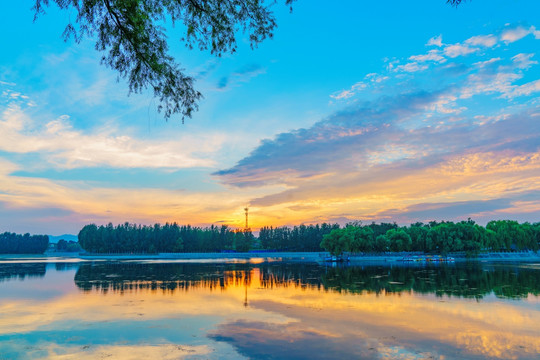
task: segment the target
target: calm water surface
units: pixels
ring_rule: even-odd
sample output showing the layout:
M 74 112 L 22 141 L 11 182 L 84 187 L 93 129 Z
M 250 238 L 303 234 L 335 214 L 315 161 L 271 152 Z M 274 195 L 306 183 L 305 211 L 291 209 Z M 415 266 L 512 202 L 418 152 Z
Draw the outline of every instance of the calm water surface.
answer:
M 398 266 L 327 267 L 308 263 L 254 262 L 207 263 L 144 261 L 103 262 L 84 262 L 69 260 L 9 260 L 0 260 L 0 359 L 56 358 L 67 359 L 138 359 L 142 358 L 161 359 L 305 359 L 538 359 L 540 346 L 540 264 L 463 264 L 432 266 Z

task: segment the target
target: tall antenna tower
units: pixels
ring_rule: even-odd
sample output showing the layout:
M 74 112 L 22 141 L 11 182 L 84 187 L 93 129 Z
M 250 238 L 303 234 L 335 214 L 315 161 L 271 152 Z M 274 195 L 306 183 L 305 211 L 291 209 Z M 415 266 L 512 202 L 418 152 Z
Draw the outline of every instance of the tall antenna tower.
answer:
M 248 222 L 248 212 L 249 208 L 247 207 L 244 208 L 245 214 L 245 230 L 248 230 L 249 229 Z

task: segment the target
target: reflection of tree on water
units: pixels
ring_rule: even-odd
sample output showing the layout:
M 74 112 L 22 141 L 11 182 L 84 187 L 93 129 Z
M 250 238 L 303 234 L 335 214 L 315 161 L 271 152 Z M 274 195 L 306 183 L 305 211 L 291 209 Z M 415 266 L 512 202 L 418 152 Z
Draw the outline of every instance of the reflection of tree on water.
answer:
M 75 263 L 57 262 L 59 263 L 55 263 L 55 270 L 60 271 L 66 271 L 76 269 L 80 266 L 79 263 Z
M 103 292 L 112 291 L 126 292 L 140 290 L 162 290 L 166 291 L 187 290 L 191 288 L 207 288 L 211 290 L 218 289 L 223 290 L 231 286 L 238 287 L 245 284 L 251 286 L 251 271 L 247 264 L 233 264 L 232 266 L 199 264 L 152 264 L 130 263 L 108 263 L 104 264 L 82 264 L 75 276 L 75 284 L 84 291 L 98 290 Z
M 192 288 L 203 288 L 224 290 L 230 287 L 252 287 L 252 276 L 257 275 L 261 287 L 268 288 L 294 286 L 312 286 L 321 287 L 321 267 L 310 264 L 287 264 L 281 263 L 273 264 L 269 263 L 259 264 L 224 264 L 156 263 L 96 263 L 92 264 L 81 264 L 75 276 L 75 283 L 81 290 L 88 291 L 96 290 L 104 292 L 113 291 L 162 290 L 167 291 L 188 290 Z
M 0 281 L 15 279 L 23 280 L 27 277 L 33 278 L 34 277 L 44 277 L 46 272 L 46 263 L 0 263 Z
M 127 292 L 143 290 L 173 292 L 199 288 L 225 290 L 230 287 L 243 288 L 245 292 L 244 306 L 247 305 L 247 293 L 249 287 L 260 287 L 266 289 L 289 287 L 356 293 L 368 292 L 377 294 L 409 292 L 475 298 L 481 298 L 492 292 L 500 297 L 520 298 L 532 294 L 537 296 L 540 292 L 540 269 L 509 266 L 483 266 L 479 263 L 455 266 L 413 267 L 396 266 L 392 267 L 374 266 L 335 268 L 325 268 L 314 264 L 276 263 L 250 264 L 192 264 L 164 263 L 160 264 L 122 263 L 106 263 L 104 264 L 82 264 L 74 277 L 76 285 L 84 291 L 110 291 Z
M 479 299 L 493 292 L 497 297 L 512 298 L 518 298 L 527 297 L 530 293 L 536 296 L 540 295 L 540 270 L 514 267 L 484 267 L 478 263 L 472 263 L 461 266 L 405 267 L 370 267 L 330 268 L 322 277 L 325 288 L 351 293 L 369 292 L 378 294 L 389 293 L 413 292 L 426 294 L 433 293 L 439 296 L 444 295 Z
M 325 269 L 317 265 L 310 264 L 274 263 L 270 263 L 268 264 L 260 264 L 259 269 L 261 287 L 266 288 L 291 287 L 312 287 L 320 289 L 322 285 L 321 280 L 321 276 Z

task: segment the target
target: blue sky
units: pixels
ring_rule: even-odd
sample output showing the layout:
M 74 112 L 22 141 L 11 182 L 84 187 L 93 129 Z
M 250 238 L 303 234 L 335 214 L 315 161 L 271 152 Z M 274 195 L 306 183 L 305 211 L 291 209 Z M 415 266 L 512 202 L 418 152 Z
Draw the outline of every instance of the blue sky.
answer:
M 539 221 L 540 207 L 540 86 L 538 1 L 470 1 L 455 9 L 442 1 L 387 1 L 371 2 L 345 1 L 330 7 L 326 1 L 297 1 L 291 14 L 281 3 L 274 6 L 278 24 L 274 37 L 252 50 L 241 34 L 237 53 L 217 58 L 206 52 L 186 49 L 180 41 L 182 26 L 169 29 L 171 52 L 186 71 L 197 78 L 196 86 L 205 96 L 199 111 L 183 125 L 178 117 L 167 121 L 156 111 L 157 103 L 150 93 L 129 95 L 126 82 L 101 64 L 92 38 L 79 44 L 61 39 L 64 26 L 74 15 L 52 7 L 34 23 L 30 1 L 2 5 L 0 53 L 0 231 L 58 234 L 76 233 L 84 224 L 131 221 L 148 224 L 169 221 L 201 225 L 224 223 L 240 227 L 244 207 L 249 203 L 253 227 L 332 221 L 396 221 L 402 224 L 417 221 L 473 218 L 482 223 L 490 219 L 509 218 L 521 221 Z

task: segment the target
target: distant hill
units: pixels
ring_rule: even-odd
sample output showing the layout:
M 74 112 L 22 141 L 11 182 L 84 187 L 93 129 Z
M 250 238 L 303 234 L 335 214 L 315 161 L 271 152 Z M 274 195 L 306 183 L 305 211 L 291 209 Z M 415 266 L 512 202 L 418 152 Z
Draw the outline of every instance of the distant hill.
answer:
M 49 243 L 59 243 L 57 242 L 61 239 L 63 239 L 67 241 L 73 241 L 77 242 L 78 241 L 78 237 L 77 235 L 67 234 L 57 236 L 49 235 Z

